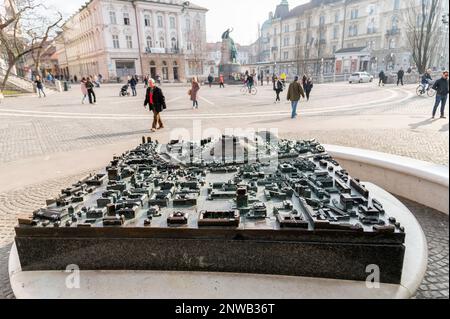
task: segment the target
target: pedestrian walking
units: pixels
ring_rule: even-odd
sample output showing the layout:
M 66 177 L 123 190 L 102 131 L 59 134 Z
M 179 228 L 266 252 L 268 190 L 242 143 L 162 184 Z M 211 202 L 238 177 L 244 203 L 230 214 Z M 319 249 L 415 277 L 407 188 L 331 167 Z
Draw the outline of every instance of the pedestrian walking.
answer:
M 268 74 L 266 78 L 267 84 L 268 86 L 270 83 L 270 77 Z
M 198 109 L 199 107 L 198 100 L 198 91 L 200 90 L 200 86 L 198 82 L 197 78 L 194 77 L 192 80 L 192 84 L 191 88 L 189 92 L 190 98 L 193 103 L 193 109 Z
M 283 92 L 283 85 L 281 81 L 281 80 L 276 77 L 275 78 L 274 88 L 273 88 L 276 93 L 276 98 L 275 103 L 280 102 L 281 102 L 280 95 L 281 92 Z
M 143 80 L 144 84 L 144 87 L 147 88 L 148 88 L 149 84 L 149 77 L 147 76 L 145 76 Z
M 212 86 L 212 84 L 214 80 L 214 77 L 210 74 L 209 74 L 208 78 L 208 82 L 210 89 Z
M 306 85 L 308 78 L 305 73 L 302 78 L 302 85 L 305 90 L 306 86 Z
M 165 98 L 163 93 L 161 89 L 156 86 L 155 80 L 150 78 L 149 81 L 149 87 L 147 88 L 146 95 L 144 103 L 144 107 L 149 106 L 149 111 L 153 112 L 153 122 L 151 131 L 155 133 L 157 129 L 163 129 L 164 127 L 161 117 L 161 113 L 167 108 Z
M 97 104 L 96 97 L 94 90 L 94 84 L 92 81 L 91 77 L 88 77 L 86 81 L 86 86 L 88 94 L 89 103 L 92 104 Z
M 261 86 L 264 86 L 264 74 L 262 70 L 260 73 L 260 80 Z
M 398 72 L 397 75 L 398 79 L 397 82 L 397 86 L 399 86 L 400 82 L 402 86 L 404 86 L 404 81 L 403 81 L 405 73 L 402 67 Z
M 80 83 L 81 91 L 83 96 L 82 100 L 82 104 L 85 104 L 85 101 L 88 95 L 88 91 L 86 85 L 87 81 L 86 78 L 83 77 Z
M 307 101 L 309 101 L 311 92 L 314 86 L 312 78 L 308 78 L 306 82 L 304 90 L 306 94 Z
M 219 88 L 225 88 L 224 81 L 224 77 L 222 73 L 219 78 Z
M 292 113 L 291 118 L 294 119 L 297 117 L 297 108 L 301 97 L 305 97 L 305 94 L 303 89 L 300 83 L 299 82 L 299 77 L 297 76 L 296 75 L 294 80 L 290 85 L 288 90 L 287 99 L 287 100 L 291 101 Z
M 436 92 L 436 101 L 433 109 L 433 113 L 432 118 L 434 119 L 436 115 L 439 105 L 441 105 L 441 110 L 440 108 L 441 114 L 441 119 L 445 119 L 445 109 L 449 92 L 449 73 L 448 71 L 444 71 L 442 77 L 434 83 L 433 88 Z
M 128 84 L 129 84 L 132 91 L 132 95 L 135 96 L 137 96 L 137 89 L 136 91 L 137 82 L 135 77 L 131 77 L 128 82 Z
M 36 86 L 39 96 L 40 99 L 42 96 L 46 97 L 46 95 L 44 91 L 44 88 L 42 80 L 40 76 L 38 75 L 37 74 L 35 81 Z
M 379 84 L 377 85 L 381 86 L 384 86 L 386 81 L 386 76 L 383 70 L 381 70 L 379 74 Z

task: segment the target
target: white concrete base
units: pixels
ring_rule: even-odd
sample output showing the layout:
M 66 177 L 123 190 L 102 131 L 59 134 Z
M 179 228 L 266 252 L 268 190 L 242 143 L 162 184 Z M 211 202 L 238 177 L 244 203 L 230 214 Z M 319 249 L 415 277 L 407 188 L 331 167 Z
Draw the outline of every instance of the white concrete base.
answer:
M 22 272 L 15 245 L 11 251 L 9 266 L 10 281 L 15 296 L 20 299 L 76 299 L 80 298 L 89 299 L 241 299 L 354 299 L 404 299 L 413 297 L 424 277 L 427 265 L 427 246 L 425 237 L 418 222 L 405 206 L 392 196 L 374 185 L 366 183 L 367 188 L 383 203 L 392 216 L 397 218 L 406 229 L 406 250 L 402 281 L 401 285 L 380 284 L 380 288 L 370 289 L 363 282 L 297 277 L 240 274 L 179 272 L 143 271 L 80 271 L 80 289 L 70 289 L 66 287 L 66 279 L 74 276 L 64 272 Z
M 399 156 L 371 151 L 331 145 L 324 145 L 327 151 L 353 176 L 376 184 L 389 192 L 437 210 L 449 215 L 449 168 L 444 166 Z

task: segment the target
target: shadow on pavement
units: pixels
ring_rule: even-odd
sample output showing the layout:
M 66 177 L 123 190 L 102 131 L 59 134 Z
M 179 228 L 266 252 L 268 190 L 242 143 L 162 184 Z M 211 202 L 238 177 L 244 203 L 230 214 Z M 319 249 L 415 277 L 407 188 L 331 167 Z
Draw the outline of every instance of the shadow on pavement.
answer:
M 416 123 L 409 124 L 410 128 L 413 129 L 417 129 L 423 126 L 431 125 L 432 124 L 437 121 L 439 120 L 437 119 L 430 119 L 432 118 Z
M 131 136 L 141 134 L 150 134 L 151 121 L 150 123 L 149 121 L 149 129 L 147 130 L 142 130 L 127 132 L 122 132 L 106 134 L 98 134 L 81 137 L 80 137 L 74 140 L 92 140 L 106 138 L 122 137 L 127 136 Z

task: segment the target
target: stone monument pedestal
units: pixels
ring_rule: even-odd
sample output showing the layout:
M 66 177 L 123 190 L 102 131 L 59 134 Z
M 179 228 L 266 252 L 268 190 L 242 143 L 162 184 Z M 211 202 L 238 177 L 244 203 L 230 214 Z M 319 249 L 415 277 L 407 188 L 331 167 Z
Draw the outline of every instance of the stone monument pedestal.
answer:
M 235 76 L 241 73 L 241 65 L 238 63 L 232 60 L 231 48 L 233 45 L 232 39 L 228 38 L 227 39 L 223 39 L 222 43 L 221 54 L 221 61 L 219 67 L 219 76 L 221 73 L 224 77 L 226 83 L 231 84 L 235 84 L 240 83 L 240 80 L 235 80 Z

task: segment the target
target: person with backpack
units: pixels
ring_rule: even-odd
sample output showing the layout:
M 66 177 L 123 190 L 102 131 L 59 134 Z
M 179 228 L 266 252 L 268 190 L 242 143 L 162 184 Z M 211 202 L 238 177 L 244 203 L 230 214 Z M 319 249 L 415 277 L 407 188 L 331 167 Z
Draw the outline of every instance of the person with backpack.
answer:
M 275 77 L 274 80 L 274 90 L 276 93 L 276 99 L 274 103 L 276 103 L 281 102 L 280 95 L 281 92 L 283 92 L 283 84 L 279 78 L 277 77 Z
M 164 127 L 160 114 L 167 108 L 164 94 L 160 88 L 156 86 L 156 83 L 154 79 L 150 78 L 149 81 L 149 86 L 147 89 L 144 104 L 145 109 L 149 105 L 149 111 L 153 112 L 153 122 L 151 131 L 155 133 L 157 129 L 163 129 Z

